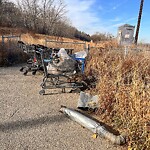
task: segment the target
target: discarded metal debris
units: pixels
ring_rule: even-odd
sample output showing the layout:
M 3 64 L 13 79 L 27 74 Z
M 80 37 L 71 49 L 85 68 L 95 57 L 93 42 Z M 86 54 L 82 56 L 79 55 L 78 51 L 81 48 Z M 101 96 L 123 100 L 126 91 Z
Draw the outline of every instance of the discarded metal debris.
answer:
M 82 92 L 81 90 L 80 94 L 77 106 L 77 108 L 84 110 L 90 110 L 88 109 L 92 110 L 96 110 L 98 107 L 98 95 L 93 96 L 88 93 Z
M 61 106 L 61 107 L 60 111 L 65 114 L 69 116 L 70 118 L 78 123 L 84 127 L 90 130 L 95 134 L 97 134 L 103 137 L 104 137 L 109 140 L 113 143 L 116 144 L 121 145 L 126 143 L 125 137 L 124 137 L 121 135 L 119 135 L 117 136 L 112 133 L 109 132 L 104 126 L 100 125 L 101 124 L 92 119 L 86 116 L 75 110 L 68 108 L 64 106 Z

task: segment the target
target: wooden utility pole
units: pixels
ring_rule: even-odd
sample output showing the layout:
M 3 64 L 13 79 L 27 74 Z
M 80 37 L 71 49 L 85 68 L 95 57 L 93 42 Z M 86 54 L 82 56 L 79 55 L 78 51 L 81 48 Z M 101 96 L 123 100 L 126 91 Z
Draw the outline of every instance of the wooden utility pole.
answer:
M 135 38 L 135 43 L 137 46 L 139 32 L 141 20 L 143 8 L 144 0 L 141 0 L 140 8 L 139 13 L 137 26 Z

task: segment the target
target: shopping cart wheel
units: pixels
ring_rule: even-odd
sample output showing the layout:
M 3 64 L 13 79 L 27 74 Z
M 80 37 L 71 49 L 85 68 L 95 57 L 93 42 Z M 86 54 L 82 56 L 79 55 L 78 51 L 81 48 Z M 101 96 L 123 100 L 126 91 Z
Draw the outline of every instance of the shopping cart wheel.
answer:
M 33 70 L 32 75 L 35 75 L 36 73 L 36 71 L 34 71 Z
M 24 68 L 22 68 L 24 67 L 20 68 L 20 72 L 24 72 L 23 71 Z
M 62 88 L 62 93 L 66 93 L 66 92 L 65 88 Z
M 45 85 L 45 83 L 41 83 L 40 86 L 43 88 Z
M 80 93 L 81 92 L 80 88 L 72 88 L 69 93 Z
M 41 95 L 44 95 L 45 94 L 45 90 L 41 89 L 43 90 L 39 91 L 40 96 Z
M 28 71 L 26 69 L 23 74 L 23 75 L 27 75 Z

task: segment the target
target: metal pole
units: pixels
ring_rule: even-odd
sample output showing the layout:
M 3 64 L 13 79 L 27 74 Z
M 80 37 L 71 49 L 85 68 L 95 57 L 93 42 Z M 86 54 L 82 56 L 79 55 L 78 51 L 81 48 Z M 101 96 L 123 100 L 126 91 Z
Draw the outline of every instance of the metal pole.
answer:
M 2 46 L 4 46 L 4 36 L 2 34 Z
M 94 134 L 99 135 L 102 137 L 103 137 L 109 140 L 113 143 L 115 144 L 122 145 L 126 143 L 126 137 L 125 137 L 121 135 L 116 135 L 107 130 L 106 127 L 102 125 L 97 121 L 88 117 L 81 113 L 75 110 L 68 108 L 64 106 L 61 106 L 60 112 L 64 113 L 64 114 L 68 115 L 68 117 L 78 123 L 82 126 L 88 129 L 94 133 Z
M 19 36 L 19 40 L 21 41 L 21 33 Z
M 125 59 L 128 53 L 128 48 L 129 47 L 125 46 L 124 53 L 124 59 Z
M 139 32 L 141 20 L 143 7 L 144 1 L 145 0 L 141 0 L 140 8 L 139 13 L 137 26 L 135 38 L 135 43 L 137 46 Z
M 47 39 L 45 39 L 45 45 L 47 48 Z

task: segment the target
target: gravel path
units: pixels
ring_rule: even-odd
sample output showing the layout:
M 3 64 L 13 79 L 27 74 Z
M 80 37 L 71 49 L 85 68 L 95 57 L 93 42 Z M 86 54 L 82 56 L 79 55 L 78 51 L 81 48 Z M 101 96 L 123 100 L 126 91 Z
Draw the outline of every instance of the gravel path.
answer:
M 105 139 L 99 137 L 93 140 L 91 131 L 83 128 L 81 126 L 67 118 L 62 114 L 59 111 L 61 105 L 66 105 L 67 107 L 76 108 L 77 101 L 79 94 L 70 93 L 61 94 L 45 95 L 43 96 L 39 95 L 40 86 L 39 86 L 42 80 L 42 75 L 31 76 L 30 72 L 28 76 L 23 76 L 19 71 L 19 67 L 17 66 L 15 67 L 9 67 L 5 68 L 1 67 L 0 70 L 0 150 L 98 150 L 118 150 L 122 149 L 122 147 L 114 145 Z M 54 90 L 55 93 L 61 92 L 61 90 Z

